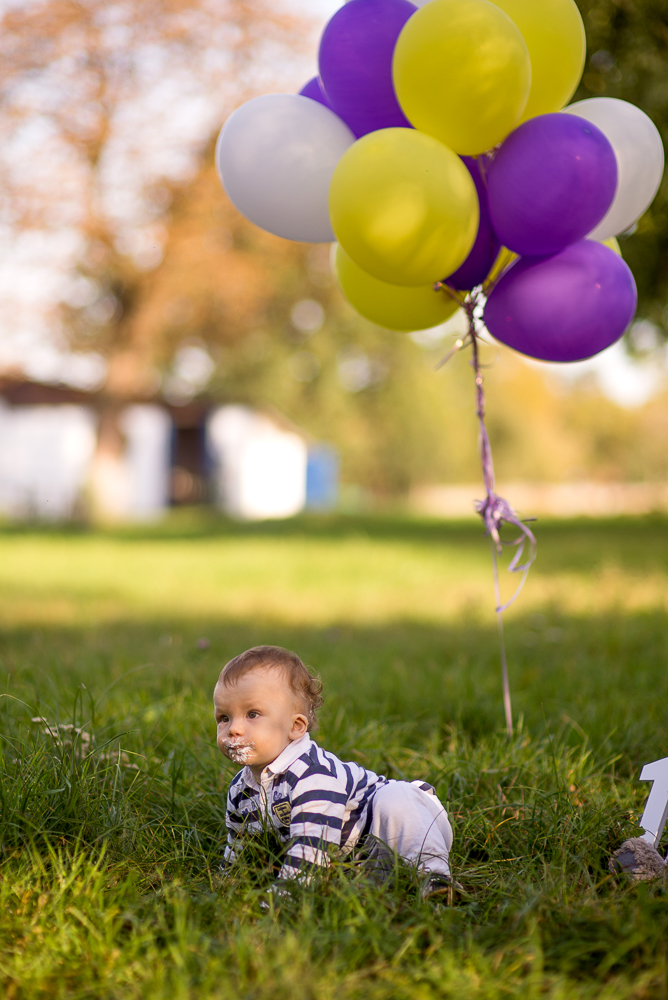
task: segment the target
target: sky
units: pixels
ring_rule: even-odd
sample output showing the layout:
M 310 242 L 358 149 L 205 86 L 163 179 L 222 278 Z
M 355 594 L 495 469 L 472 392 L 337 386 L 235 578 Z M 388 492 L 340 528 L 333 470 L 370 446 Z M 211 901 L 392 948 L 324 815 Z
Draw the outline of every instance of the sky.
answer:
M 327 21 L 339 7 L 343 6 L 342 0 L 293 0 L 294 3 L 301 5 L 302 9 L 306 9 L 312 12 L 317 12 L 317 16 L 321 18 L 323 26 Z

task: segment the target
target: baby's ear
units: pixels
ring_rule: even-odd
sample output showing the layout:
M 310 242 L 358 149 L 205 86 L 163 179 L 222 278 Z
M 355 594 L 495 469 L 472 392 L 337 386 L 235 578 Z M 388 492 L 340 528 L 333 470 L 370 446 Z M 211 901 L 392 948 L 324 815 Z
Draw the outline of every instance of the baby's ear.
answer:
M 291 738 L 293 741 L 302 737 L 308 730 L 308 721 L 305 715 L 300 713 L 293 717 L 293 723 L 291 733 Z

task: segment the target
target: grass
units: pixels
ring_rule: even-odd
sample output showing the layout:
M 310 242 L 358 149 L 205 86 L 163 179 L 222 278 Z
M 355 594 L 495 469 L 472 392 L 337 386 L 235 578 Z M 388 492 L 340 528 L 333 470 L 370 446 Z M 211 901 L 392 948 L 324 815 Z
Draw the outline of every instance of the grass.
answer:
M 668 520 L 657 519 L 539 524 L 539 557 L 521 599 L 507 614 L 507 641 L 518 730 L 511 741 L 504 734 L 488 547 L 476 526 L 396 519 L 336 519 L 240 527 L 188 514 L 158 528 L 97 533 L 6 528 L 0 536 L 0 700 L 3 778 L 0 793 L 0 983 L 7 999 L 68 998 L 364 1000 L 547 998 L 551 1000 L 668 999 L 668 895 L 662 886 L 620 884 L 607 873 L 608 853 L 637 828 L 648 788 L 636 781 L 642 764 L 666 755 L 668 704 L 667 644 Z M 456 828 L 453 867 L 471 895 L 460 906 L 436 908 L 418 900 L 415 873 L 403 868 L 381 889 L 340 865 L 264 910 L 271 865 L 266 855 L 222 883 L 217 877 L 224 819 L 224 791 L 233 769 L 214 748 L 210 698 L 217 672 L 228 657 L 260 641 L 293 647 L 322 674 L 327 698 L 318 739 L 325 747 L 392 777 L 423 778 L 435 784 Z

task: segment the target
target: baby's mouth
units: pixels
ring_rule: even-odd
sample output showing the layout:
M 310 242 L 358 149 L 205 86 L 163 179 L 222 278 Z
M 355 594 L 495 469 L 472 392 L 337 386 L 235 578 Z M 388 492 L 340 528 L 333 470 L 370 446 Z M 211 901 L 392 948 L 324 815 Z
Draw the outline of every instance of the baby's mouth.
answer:
M 251 758 L 255 749 L 255 745 L 251 742 L 246 742 L 242 740 L 230 740 L 223 743 L 223 751 L 228 758 L 237 763 L 242 763 L 246 764 Z

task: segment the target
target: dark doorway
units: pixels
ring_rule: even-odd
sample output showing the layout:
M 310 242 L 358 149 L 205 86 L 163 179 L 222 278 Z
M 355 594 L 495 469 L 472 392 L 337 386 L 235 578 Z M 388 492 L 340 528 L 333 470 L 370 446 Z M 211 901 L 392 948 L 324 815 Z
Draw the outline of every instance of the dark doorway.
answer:
M 195 425 L 180 425 L 175 423 L 173 434 L 170 502 L 173 507 L 206 503 L 209 499 L 208 468 L 204 419 L 200 418 Z

